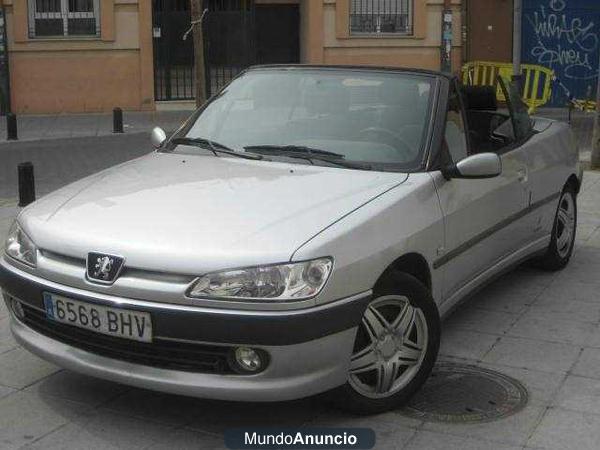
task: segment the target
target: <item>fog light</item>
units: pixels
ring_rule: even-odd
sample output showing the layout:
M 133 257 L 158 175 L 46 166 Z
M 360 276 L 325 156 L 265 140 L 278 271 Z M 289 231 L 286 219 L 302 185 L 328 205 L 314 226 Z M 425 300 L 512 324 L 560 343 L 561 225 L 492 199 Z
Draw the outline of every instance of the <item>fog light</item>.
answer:
M 10 305 L 11 309 L 15 315 L 18 319 L 23 320 L 25 316 L 25 315 L 21 302 L 19 301 L 14 298 L 10 298 Z
M 263 362 L 260 354 L 255 350 L 251 348 L 245 347 L 238 347 L 235 351 L 235 361 L 241 370 L 248 372 L 256 372 L 260 370 L 263 366 Z

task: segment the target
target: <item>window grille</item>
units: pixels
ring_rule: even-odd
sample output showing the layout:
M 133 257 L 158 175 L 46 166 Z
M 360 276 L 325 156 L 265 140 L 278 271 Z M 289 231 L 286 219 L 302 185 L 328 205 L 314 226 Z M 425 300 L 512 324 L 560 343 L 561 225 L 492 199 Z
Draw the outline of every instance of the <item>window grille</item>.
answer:
M 42 37 L 65 37 L 100 36 L 99 4 L 99 0 L 28 0 L 29 14 L 29 35 L 31 38 Z
M 370 35 L 393 34 L 412 35 L 412 22 L 413 0 L 351 0 L 350 17 L 350 34 L 355 35 L 366 34 Z

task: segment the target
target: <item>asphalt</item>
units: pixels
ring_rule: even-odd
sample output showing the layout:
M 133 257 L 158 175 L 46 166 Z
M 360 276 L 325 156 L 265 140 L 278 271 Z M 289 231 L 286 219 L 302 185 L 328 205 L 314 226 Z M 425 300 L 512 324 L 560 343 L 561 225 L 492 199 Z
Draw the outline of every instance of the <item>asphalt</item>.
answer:
M 271 404 L 216 402 L 157 393 L 104 381 L 66 371 L 43 361 L 19 347 L 10 335 L 8 312 L 0 301 L 0 448 L 69 449 L 172 449 L 223 448 L 223 433 L 227 428 L 249 426 L 328 426 L 373 428 L 377 435 L 377 449 L 597 449 L 600 438 L 600 238 L 600 172 L 586 172 L 579 203 L 578 235 L 573 259 L 567 268 L 557 273 L 548 273 L 527 267 L 520 267 L 484 289 L 452 315 L 444 324 L 440 359 L 493 369 L 519 380 L 529 390 L 529 403 L 522 411 L 503 419 L 479 424 L 434 423 L 407 417 L 400 411 L 365 417 L 356 417 L 331 408 L 319 398 Z M 0 242 L 16 212 L 16 163 L 28 160 L 34 161 L 40 195 L 97 170 L 143 154 L 151 149 L 145 129 L 143 134 L 31 141 L 0 144 Z

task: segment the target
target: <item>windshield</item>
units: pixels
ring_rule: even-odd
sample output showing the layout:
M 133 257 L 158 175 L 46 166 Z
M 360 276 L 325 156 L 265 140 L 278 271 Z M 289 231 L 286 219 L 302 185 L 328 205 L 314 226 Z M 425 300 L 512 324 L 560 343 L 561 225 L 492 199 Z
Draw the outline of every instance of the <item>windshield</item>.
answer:
M 303 147 L 313 149 L 312 156 L 320 151 L 332 153 L 347 162 L 369 163 L 385 167 L 409 170 L 419 168 L 423 159 L 423 144 L 427 129 L 434 78 L 430 76 L 387 72 L 348 70 L 320 70 L 308 69 L 280 69 L 252 70 L 236 79 L 201 111 L 178 133 L 177 137 L 200 138 L 216 142 L 236 151 L 259 152 L 270 159 L 283 158 L 293 150 L 297 153 Z M 193 151 L 186 147 L 174 151 Z M 310 164 L 306 159 L 298 162 Z M 320 164 L 316 158 L 311 163 Z

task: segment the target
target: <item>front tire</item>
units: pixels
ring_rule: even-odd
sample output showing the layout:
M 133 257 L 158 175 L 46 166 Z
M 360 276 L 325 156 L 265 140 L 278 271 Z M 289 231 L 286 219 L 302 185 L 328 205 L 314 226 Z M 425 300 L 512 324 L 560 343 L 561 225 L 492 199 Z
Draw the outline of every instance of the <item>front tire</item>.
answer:
M 573 250 L 575 241 L 577 222 L 577 214 L 576 191 L 572 185 L 568 184 L 564 189 L 560 198 L 553 226 L 550 244 L 546 252 L 538 261 L 539 266 L 544 269 L 550 271 L 556 271 L 565 267 L 568 263 L 571 257 Z
M 358 329 L 348 374 L 348 381 L 334 392 L 337 403 L 343 408 L 359 414 L 373 414 L 397 408 L 406 403 L 428 378 L 436 360 L 440 341 L 440 320 L 438 311 L 428 289 L 414 277 L 403 273 L 393 272 L 375 286 L 373 299 L 366 308 L 362 321 Z

